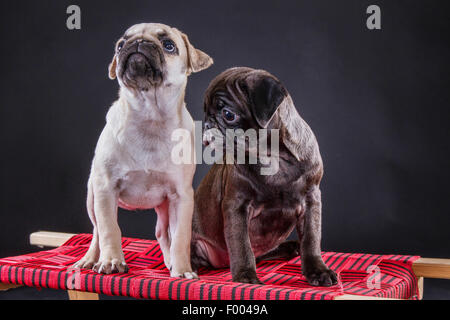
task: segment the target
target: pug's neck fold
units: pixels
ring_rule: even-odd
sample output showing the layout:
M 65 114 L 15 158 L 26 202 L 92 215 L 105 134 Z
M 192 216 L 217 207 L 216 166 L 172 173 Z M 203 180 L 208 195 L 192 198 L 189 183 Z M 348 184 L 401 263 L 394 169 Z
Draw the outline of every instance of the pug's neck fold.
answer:
M 149 88 L 147 91 L 140 91 L 121 88 L 119 94 L 120 95 L 119 100 L 123 101 L 123 105 L 128 107 L 130 113 L 137 112 L 142 120 L 159 120 L 163 117 L 166 118 L 174 118 L 180 116 L 182 112 L 182 109 L 186 107 L 185 100 L 184 102 L 186 82 L 185 82 L 180 85 L 163 85 Z

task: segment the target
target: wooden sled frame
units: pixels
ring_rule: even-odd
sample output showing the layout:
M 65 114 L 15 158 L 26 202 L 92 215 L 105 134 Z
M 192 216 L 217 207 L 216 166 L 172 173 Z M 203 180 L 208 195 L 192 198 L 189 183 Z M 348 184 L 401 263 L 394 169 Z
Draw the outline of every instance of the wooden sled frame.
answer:
M 419 299 L 423 299 L 424 278 L 450 279 L 450 259 L 426 258 L 421 258 L 413 263 L 413 271 L 418 279 L 419 293 Z M 53 232 L 40 231 L 30 234 L 30 244 L 40 247 L 59 247 L 76 234 Z M 97 293 L 85 292 L 73 290 L 68 290 L 68 295 L 70 300 L 99 300 L 99 296 Z M 394 300 L 396 299 L 381 298 L 357 295 L 343 294 L 345 295 L 337 296 L 333 300 Z M 0 291 L 4 291 L 22 286 L 20 285 L 0 283 Z

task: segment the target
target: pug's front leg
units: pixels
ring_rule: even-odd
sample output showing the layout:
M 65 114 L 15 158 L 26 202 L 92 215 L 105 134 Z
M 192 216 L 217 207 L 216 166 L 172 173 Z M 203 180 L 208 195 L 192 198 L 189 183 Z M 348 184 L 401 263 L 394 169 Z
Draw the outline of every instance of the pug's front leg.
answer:
M 155 235 L 161 249 L 166 267 L 170 270 L 172 269 L 170 261 L 170 249 L 171 241 L 169 233 L 169 204 L 167 200 L 160 205 L 154 210 L 157 212 L 157 219 L 155 231 Z
M 337 284 L 337 277 L 336 273 L 325 265 L 321 256 L 321 193 L 319 187 L 314 187 L 306 196 L 306 205 L 304 217 L 301 217 L 297 223 L 297 230 L 301 245 L 300 248 L 300 254 L 302 262 L 302 271 L 310 284 L 316 286 L 331 286 Z
M 87 206 L 87 210 L 91 221 L 93 226 L 93 236 L 88 250 L 85 254 L 83 258 L 76 262 L 73 267 L 78 269 L 91 269 L 98 260 L 100 251 L 99 245 L 98 236 L 97 224 L 94 211 L 94 198 L 92 184 L 90 178 L 88 184 Z
M 170 244 L 170 259 L 164 259 L 170 261 L 170 267 L 171 277 L 176 277 L 192 279 L 198 278 L 198 275 L 192 271 L 190 260 L 190 254 L 192 226 L 192 220 L 194 205 L 193 196 L 194 192 L 191 186 L 182 190 L 180 190 L 169 198 L 169 214 Z
M 237 206 L 233 200 L 231 201 L 224 201 L 224 232 L 226 244 L 228 249 L 232 279 L 235 282 L 258 284 L 262 284 L 262 282 L 257 278 L 255 257 L 251 246 L 248 229 L 248 205 L 243 203 Z
M 113 185 L 101 179 L 93 179 L 94 199 L 94 210 L 97 226 L 100 251 L 100 256 L 98 262 L 94 265 L 93 270 L 99 273 L 107 274 L 116 273 L 127 272 L 128 268 L 125 261 L 121 243 L 121 232 L 117 221 L 118 199 L 117 191 Z

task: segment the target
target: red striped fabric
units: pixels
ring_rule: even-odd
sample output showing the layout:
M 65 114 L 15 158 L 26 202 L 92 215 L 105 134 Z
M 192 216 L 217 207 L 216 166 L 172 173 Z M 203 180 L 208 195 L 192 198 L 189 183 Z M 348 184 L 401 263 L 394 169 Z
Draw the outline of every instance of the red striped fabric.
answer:
M 207 269 L 203 268 L 199 270 L 199 280 L 169 278 L 169 272 L 164 264 L 162 254 L 156 241 L 128 238 L 123 238 L 122 242 L 126 261 L 129 266 L 129 273 L 125 274 L 104 275 L 88 270 L 75 270 L 70 267 L 87 252 L 92 235 L 88 234 L 81 234 L 73 237 L 60 247 L 52 250 L 37 252 L 25 255 L 0 259 L 0 282 L 58 289 L 68 289 L 94 292 L 109 295 L 126 296 L 145 299 L 216 300 L 304 300 L 328 300 L 343 294 L 350 294 L 403 299 L 418 299 L 417 280 L 412 270 L 412 263 L 420 257 L 415 256 L 360 254 L 326 252 L 322 254 L 325 263 L 339 274 L 339 283 L 332 287 L 311 287 L 301 273 L 301 262 L 299 257 L 289 260 L 261 261 L 257 266 L 257 273 L 264 285 L 233 283 L 229 269 Z

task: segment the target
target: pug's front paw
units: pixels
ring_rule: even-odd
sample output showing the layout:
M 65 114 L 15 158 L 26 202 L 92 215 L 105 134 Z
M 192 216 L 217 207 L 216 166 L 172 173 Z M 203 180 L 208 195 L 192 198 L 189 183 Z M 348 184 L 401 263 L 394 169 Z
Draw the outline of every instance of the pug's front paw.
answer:
M 237 282 L 253 284 L 264 284 L 258 278 L 258 277 L 255 270 L 249 269 L 244 269 L 246 270 L 241 270 L 235 275 L 233 275 L 233 282 Z
M 93 267 L 96 263 L 98 259 L 95 256 L 87 255 L 75 263 L 72 267 L 76 269 L 92 269 Z
M 310 284 L 314 286 L 323 286 L 327 287 L 337 284 L 337 275 L 334 271 L 330 269 L 321 261 L 308 262 L 304 262 L 303 273 L 307 279 Z
M 183 272 L 177 272 L 171 271 L 171 277 L 183 278 L 190 279 L 198 279 L 198 276 L 196 272 L 189 271 Z
M 121 273 L 127 273 L 128 271 L 128 267 L 125 261 L 122 259 L 112 258 L 114 259 L 101 259 L 93 266 L 92 270 L 96 272 L 104 274 Z

